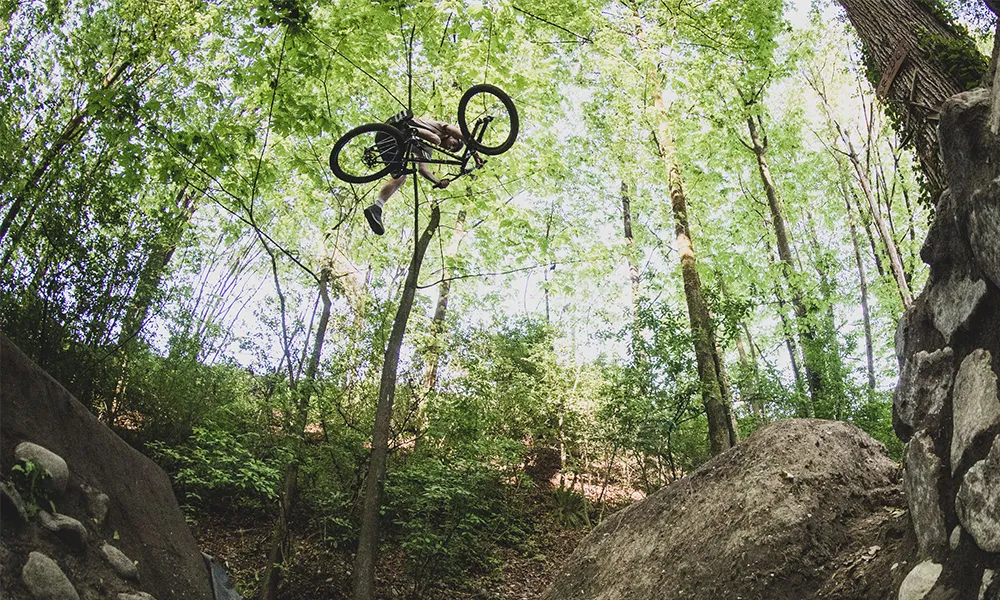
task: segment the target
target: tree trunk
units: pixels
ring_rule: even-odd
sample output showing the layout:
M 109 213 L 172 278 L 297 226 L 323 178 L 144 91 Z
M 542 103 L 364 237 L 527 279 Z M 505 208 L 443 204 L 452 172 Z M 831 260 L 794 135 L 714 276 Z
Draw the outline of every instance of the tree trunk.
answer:
M 358 547 L 354 567 L 354 600 L 374 600 L 375 588 L 375 569 L 377 556 L 379 527 L 379 514 L 382 486 L 385 479 L 389 437 L 399 358 L 406 327 L 415 296 L 419 271 L 428 246 L 440 222 L 440 208 L 434 204 L 428 225 L 416 242 L 397 311 L 387 345 L 384 358 L 374 425 L 370 459 L 365 485 L 365 494 L 363 502 Z
M 318 323 L 312 350 L 303 379 L 290 381 L 296 402 L 291 434 L 293 447 L 292 457 L 284 470 L 282 494 L 279 500 L 279 514 L 272 533 L 271 544 L 267 563 L 258 596 L 258 600 L 276 600 L 279 582 L 289 555 L 289 523 L 298 497 L 298 470 L 302 460 L 305 427 L 308 421 L 308 411 L 331 311 L 331 302 L 327 287 L 331 273 L 328 267 L 321 271 L 319 283 L 319 292 L 322 302 L 322 312 Z
M 723 385 L 719 367 L 721 363 L 716 350 L 715 340 L 707 305 L 702 292 L 688 221 L 686 201 L 674 142 L 669 129 L 661 93 L 658 88 L 654 93 L 654 104 L 658 121 L 657 140 L 661 156 L 668 174 L 672 211 L 674 217 L 677 249 L 680 260 L 683 280 L 700 380 L 702 387 L 701 393 L 708 421 L 710 452 L 714 457 L 731 447 L 736 436 L 725 404 L 728 400 L 723 394 Z
M 838 0 L 861 39 L 869 78 L 873 85 L 880 83 L 885 73 L 892 70 L 896 48 L 905 49 L 907 54 L 891 85 L 880 93 L 894 116 L 895 126 L 904 139 L 913 143 L 934 200 L 944 188 L 944 175 L 938 149 L 937 117 L 940 106 L 945 99 L 980 84 L 988 68 L 987 58 L 980 54 L 969 36 L 943 21 L 942 13 L 946 10 L 936 3 L 919 0 Z M 951 52 L 940 51 L 946 44 Z M 963 49 L 956 56 L 956 48 Z
M 870 313 L 868 301 L 868 288 L 860 249 L 854 212 L 851 204 L 849 191 L 845 179 L 847 173 L 843 173 L 840 186 L 845 200 L 846 210 L 853 250 L 859 278 L 862 312 L 865 337 L 865 345 L 867 364 L 867 377 L 869 390 L 874 391 L 876 386 L 874 366 L 873 347 Z
M 444 254 L 445 262 L 442 268 L 442 278 L 438 288 L 439 294 L 430 328 L 431 341 L 426 353 L 425 368 L 423 384 L 424 396 L 434 390 L 437 382 L 438 366 L 440 358 L 440 340 L 446 319 L 451 282 L 451 273 L 447 263 L 447 259 L 452 259 L 457 255 L 459 246 L 465 236 L 464 224 L 466 216 L 466 210 L 461 210 L 457 216 L 454 235 L 451 244 Z
M 641 341 L 641 326 L 639 320 L 639 312 L 641 296 L 641 284 L 637 256 L 632 229 L 631 200 L 628 185 L 623 179 L 621 183 L 621 196 L 623 215 L 623 230 L 626 248 L 626 258 L 629 269 L 629 277 L 631 285 L 631 319 L 632 323 L 631 346 L 632 356 L 634 364 L 639 367 L 647 362 L 646 354 Z
M 666 109 L 662 96 L 662 81 L 656 68 L 657 63 L 645 39 L 641 17 L 635 10 L 636 38 L 649 66 L 647 81 L 653 90 L 653 108 L 656 115 L 657 128 L 655 134 L 658 149 L 666 170 L 675 225 L 676 241 L 699 375 L 702 399 L 708 422 L 708 437 L 711 455 L 715 456 L 733 446 L 736 435 L 730 413 L 727 407 L 728 399 L 724 394 L 725 385 L 719 370 L 722 363 L 718 353 L 708 308 L 703 294 L 690 232 L 686 200 L 673 136 L 670 130 Z
M 106 420 L 109 426 L 113 425 L 127 389 L 128 359 L 134 347 L 134 342 L 143 327 L 158 291 L 167 267 L 188 224 L 196 211 L 198 195 L 188 191 L 188 186 L 184 185 L 176 197 L 176 206 L 179 210 L 178 218 L 155 237 L 140 273 L 133 296 L 122 321 L 116 345 L 119 358 L 120 375 L 113 394 L 109 396 L 107 403 Z
M 820 363 L 823 356 L 817 337 L 813 316 L 807 308 L 802 296 L 786 227 L 783 203 L 777 194 L 767 158 L 768 140 L 758 131 L 759 117 L 756 123 L 751 115 L 746 120 L 759 173 L 765 191 L 771 216 L 771 223 L 776 237 L 779 257 L 783 265 L 783 273 L 791 294 L 791 301 L 796 320 L 795 329 L 798 333 L 803 355 L 803 367 L 811 401 L 815 405 L 822 404 L 825 400 L 827 384 L 824 380 L 824 371 Z

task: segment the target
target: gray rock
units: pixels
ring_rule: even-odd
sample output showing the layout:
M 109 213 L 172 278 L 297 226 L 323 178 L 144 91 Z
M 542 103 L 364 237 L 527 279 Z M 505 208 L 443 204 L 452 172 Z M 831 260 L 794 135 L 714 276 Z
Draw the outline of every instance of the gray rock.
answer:
M 79 600 L 79 595 L 63 571 L 51 558 L 37 551 L 29 553 L 29 558 L 22 570 L 22 580 L 25 586 L 36 600 Z
M 22 521 L 26 521 L 28 518 L 25 505 L 21 496 L 15 488 L 3 482 L 0 482 L 0 513 L 5 517 L 9 517 L 8 512 L 8 508 L 12 509 Z
M 981 586 L 979 594 L 979 600 L 985 600 L 986 595 L 987 591 L 993 580 L 994 576 L 994 571 L 989 569 L 985 569 L 983 576 Z
M 905 350 L 907 335 L 910 325 L 910 318 L 914 309 L 911 305 L 910 309 L 905 310 L 898 321 L 894 336 L 894 342 L 896 355 L 899 367 L 902 368 L 904 364 L 904 360 L 906 355 Z
M 903 581 L 899 591 L 898 600 L 921 600 L 931 591 L 940 575 L 942 570 L 942 565 L 933 562 L 928 560 L 920 563 L 912 569 Z
M 924 557 L 932 556 L 939 550 L 943 549 L 947 541 L 947 533 L 944 514 L 941 508 L 938 496 L 938 482 L 944 470 L 942 462 L 934 452 L 933 440 L 922 431 L 916 434 L 906 446 L 904 475 L 903 483 L 917 539 L 919 556 Z
M 145 592 L 139 591 L 140 592 L 128 593 L 119 593 L 117 596 L 117 600 L 157 600 L 153 596 Z
M 961 526 L 956 526 L 952 531 L 949 540 L 949 545 L 952 550 L 956 550 L 958 548 L 961 538 Z
M 1000 435 L 995 440 L 986 459 L 975 463 L 964 476 L 956 498 L 956 512 L 962 525 L 970 534 L 980 548 L 988 552 L 1000 552 Z
M 968 355 L 962 362 L 955 380 L 953 395 L 953 428 L 951 448 L 951 466 L 953 475 L 964 454 L 976 436 L 1000 421 L 1000 400 L 997 389 L 997 377 L 991 366 L 991 355 L 988 350 L 978 349 Z
M 928 291 L 927 300 L 930 304 L 933 314 L 934 325 L 943 336 L 946 343 L 950 343 L 953 333 L 964 324 L 986 294 L 986 283 L 980 279 L 974 280 L 963 276 L 953 270 L 947 280 L 936 284 Z
M 88 540 L 88 533 L 85 527 L 78 521 L 66 515 L 61 514 L 53 515 L 41 509 L 38 514 L 39 520 L 43 528 L 54 533 L 71 545 L 78 549 L 84 548 Z
M 978 267 L 990 278 L 995 285 L 1000 286 L 1000 181 L 994 179 L 990 184 L 988 192 L 975 194 L 969 216 L 969 238 L 972 254 Z
M 101 553 L 105 559 L 111 566 L 122 578 L 137 581 L 139 577 L 138 569 L 134 562 L 130 559 L 119 549 L 106 543 L 101 546 Z
M 953 352 L 950 346 L 930 353 L 921 351 L 914 354 L 904 364 L 894 396 L 894 423 L 897 434 L 907 442 L 915 429 L 934 429 L 952 385 L 954 374 Z
M 81 484 L 81 488 L 86 499 L 88 513 L 94 520 L 98 527 L 102 526 L 108 514 L 110 502 L 108 495 L 86 484 Z
M 15 461 L 30 461 L 44 468 L 52 476 L 45 481 L 46 489 L 51 493 L 62 495 L 65 491 L 69 476 L 69 472 L 67 464 L 60 456 L 41 446 L 28 442 L 23 442 L 15 448 Z

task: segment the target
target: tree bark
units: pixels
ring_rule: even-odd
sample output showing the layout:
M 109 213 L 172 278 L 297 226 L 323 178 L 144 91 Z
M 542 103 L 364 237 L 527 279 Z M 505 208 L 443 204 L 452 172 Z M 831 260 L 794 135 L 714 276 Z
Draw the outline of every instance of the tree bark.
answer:
M 406 327 L 414 300 L 420 268 L 428 246 L 440 222 L 440 208 L 434 204 L 428 225 L 416 242 L 400 300 L 386 348 L 381 376 L 368 471 L 365 483 L 365 494 L 362 506 L 361 524 L 358 547 L 354 565 L 354 600 L 374 600 L 375 588 L 375 569 L 377 557 L 379 526 L 379 514 L 382 486 L 385 479 L 389 437 L 399 358 Z
M 870 80 L 875 84 L 892 65 L 896 47 L 906 48 L 907 56 L 893 82 L 885 93 L 884 101 L 889 104 L 896 115 L 895 124 L 903 138 L 913 142 L 934 201 L 946 185 L 938 149 L 937 113 L 944 100 L 956 94 L 976 86 L 984 76 L 987 66 L 984 56 L 982 76 L 962 78 L 944 63 L 943 53 L 934 51 L 932 40 L 945 41 L 954 47 L 961 45 L 976 52 L 972 39 L 942 21 L 938 4 L 921 0 L 838 0 L 862 42 Z
M 865 341 L 868 386 L 870 391 L 874 391 L 876 387 L 871 326 L 870 311 L 868 301 L 868 288 L 859 244 L 854 212 L 850 200 L 850 196 L 846 187 L 846 183 L 840 182 L 845 201 L 847 216 L 856 266 L 858 271 Z

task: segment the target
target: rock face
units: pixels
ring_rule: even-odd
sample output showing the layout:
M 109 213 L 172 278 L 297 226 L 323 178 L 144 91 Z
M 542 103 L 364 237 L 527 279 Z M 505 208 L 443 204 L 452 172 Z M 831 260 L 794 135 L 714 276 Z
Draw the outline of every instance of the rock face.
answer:
M 36 505 L 17 509 L 10 493 L 2 493 L 3 523 L 0 532 L 3 547 L 0 597 L 21 600 L 44 598 L 112 598 L 121 593 L 148 592 L 160 600 L 212 600 L 210 573 L 178 506 L 168 478 L 160 468 L 116 436 L 55 381 L 24 356 L 7 338 L 0 334 L 0 478 L 9 478 L 13 466 L 26 457 L 46 467 L 61 484 Z M 117 573 L 99 553 L 104 541 L 112 541 L 123 559 Z M 37 581 L 60 581 L 59 574 L 67 583 L 51 584 L 60 592 L 36 591 Z M 8 577 L 7 573 L 22 573 L 22 577 Z
M 987 121 L 991 99 L 990 91 L 979 89 L 952 97 L 941 108 L 940 132 L 941 148 L 949 186 L 938 202 L 935 220 L 921 254 L 932 270 L 927 285 L 903 318 L 897 331 L 897 349 L 902 368 L 894 404 L 894 425 L 900 438 L 908 442 L 905 460 L 907 498 L 923 562 L 912 569 L 899 592 L 899 598 L 948 598 L 996 600 L 1000 597 L 1000 581 L 992 576 L 1000 564 L 1000 408 L 996 379 L 1000 366 L 1000 140 L 988 130 Z M 933 565 L 937 575 L 930 579 L 927 565 Z M 944 531 L 951 531 L 944 544 Z
M 773 423 L 688 476 L 656 492 L 646 500 L 610 516 L 589 534 L 543 597 L 547 600 L 650 600 L 697 599 L 886 598 L 895 590 L 880 531 L 893 512 L 882 508 L 902 503 L 897 490 L 898 470 L 879 443 L 848 423 L 816 420 L 787 420 Z M 848 589 L 836 578 L 838 567 L 848 566 L 856 579 L 858 569 L 875 562 L 886 579 L 865 588 Z

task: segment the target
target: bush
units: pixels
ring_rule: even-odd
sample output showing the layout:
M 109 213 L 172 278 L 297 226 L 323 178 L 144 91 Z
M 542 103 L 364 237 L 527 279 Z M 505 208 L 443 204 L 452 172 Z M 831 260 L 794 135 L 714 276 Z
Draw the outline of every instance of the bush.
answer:
M 395 526 L 400 545 L 406 552 L 418 591 L 424 589 L 437 577 L 455 577 L 473 570 L 485 570 L 493 565 L 489 552 L 496 544 L 517 542 L 524 536 L 524 525 L 514 513 L 498 474 L 481 463 L 462 461 L 448 463 L 438 458 L 413 458 L 392 471 L 386 487 L 386 516 Z
M 208 424 L 194 428 L 191 437 L 183 445 L 171 446 L 159 441 L 148 442 L 147 447 L 171 475 L 175 484 L 184 495 L 187 503 L 193 505 L 208 505 L 225 500 L 246 508 L 260 508 L 265 503 L 276 498 L 281 484 L 281 466 L 284 462 L 278 452 L 267 453 L 259 435 L 250 433 L 238 434 Z

